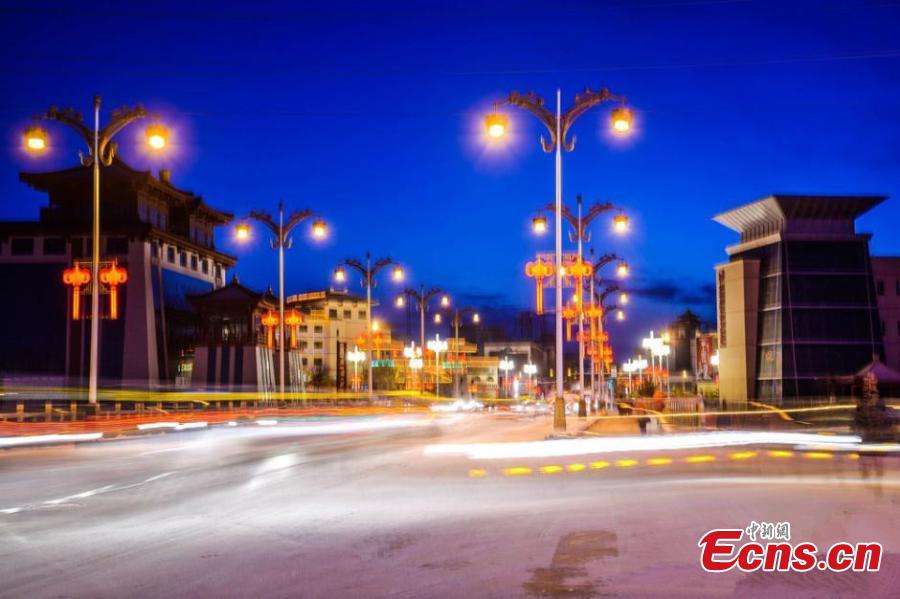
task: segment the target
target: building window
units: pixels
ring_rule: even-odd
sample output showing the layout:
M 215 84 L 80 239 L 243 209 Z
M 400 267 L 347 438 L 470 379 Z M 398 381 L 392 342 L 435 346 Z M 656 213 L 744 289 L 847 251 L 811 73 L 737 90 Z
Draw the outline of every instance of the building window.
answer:
M 314 365 L 316 368 L 320 368 L 323 366 L 323 362 L 322 358 L 314 358 Z
M 338 317 L 338 313 L 337 309 L 329 309 L 329 319 L 337 319 Z
M 344 310 L 343 313 L 343 318 L 346 319 L 351 319 L 352 317 L 352 311 L 350 310 Z
M 187 256 L 186 252 L 183 251 L 179 253 L 179 262 L 181 267 L 186 267 L 187 265 Z
M 359 318 L 359 319 L 364 320 L 366 319 L 366 311 L 362 310 L 360 310 L 358 314 Z
M 58 237 L 53 237 L 43 239 L 43 255 L 64 255 L 66 247 L 64 238 Z
M 877 294 L 882 297 L 885 293 L 885 288 L 884 281 L 882 280 L 877 280 L 876 284 Z
M 106 244 L 107 253 L 113 255 L 125 255 L 128 251 L 128 239 L 124 237 L 111 237 L 107 239 Z
M 198 267 L 198 259 L 196 255 L 191 255 L 190 261 L 191 267 L 192 270 L 196 271 Z
M 304 367 L 308 366 L 308 359 L 307 357 L 303 357 L 302 360 L 302 364 Z
M 34 242 L 33 238 L 13 238 L 11 241 L 11 255 L 16 256 L 20 256 L 33 255 L 34 251 Z
M 175 248 L 168 245 L 167 250 L 167 261 L 174 264 L 176 259 L 175 254 Z
M 319 350 L 323 349 L 323 342 L 321 341 L 315 341 L 314 344 L 314 349 Z
M 299 349 L 302 351 L 306 351 L 308 348 L 308 342 L 305 340 L 301 340 L 299 343 Z
M 209 272 L 209 264 L 208 260 L 203 260 L 201 263 L 201 270 L 203 274 L 208 274 Z
M 215 268 L 215 278 L 217 279 L 221 279 L 223 275 L 222 273 L 222 269 L 220 265 L 216 265 Z
M 307 333 L 308 331 L 308 325 L 303 324 L 305 325 L 299 325 L 299 332 L 303 333 Z
M 314 332 L 319 334 L 323 333 L 323 327 L 320 325 L 315 325 L 314 328 Z

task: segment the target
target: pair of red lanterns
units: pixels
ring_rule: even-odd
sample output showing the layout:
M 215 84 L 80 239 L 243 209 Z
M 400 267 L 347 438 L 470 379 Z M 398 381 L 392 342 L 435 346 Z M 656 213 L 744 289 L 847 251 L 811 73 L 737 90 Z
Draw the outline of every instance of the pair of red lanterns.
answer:
M 100 269 L 99 274 L 99 281 L 109 289 L 110 298 L 109 307 L 109 318 L 113 320 L 118 319 L 118 286 L 127 282 L 127 270 L 113 263 Z M 71 267 L 64 270 L 62 279 L 65 284 L 72 287 L 72 319 L 78 321 L 81 317 L 81 305 L 80 300 L 81 288 L 87 286 L 91 281 L 91 270 L 80 266 L 77 263 Z

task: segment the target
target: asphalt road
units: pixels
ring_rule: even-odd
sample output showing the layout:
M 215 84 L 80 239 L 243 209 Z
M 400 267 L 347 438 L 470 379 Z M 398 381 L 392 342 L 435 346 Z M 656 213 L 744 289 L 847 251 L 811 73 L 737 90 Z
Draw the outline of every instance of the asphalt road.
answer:
M 751 446 L 572 454 L 563 456 L 474 459 L 465 453 L 439 451 L 449 445 L 537 440 L 538 451 L 560 441 L 541 441 L 549 421 L 473 415 L 440 417 L 402 416 L 217 428 L 71 446 L 0 451 L 0 597 L 598 597 L 615 596 L 714 597 L 895 597 L 900 584 L 900 458 L 873 458 L 785 447 Z M 711 528 L 743 528 L 752 521 L 791 522 L 792 539 L 826 547 L 837 541 L 879 541 L 885 548 L 880 573 L 705 573 L 699 566 L 698 539 Z

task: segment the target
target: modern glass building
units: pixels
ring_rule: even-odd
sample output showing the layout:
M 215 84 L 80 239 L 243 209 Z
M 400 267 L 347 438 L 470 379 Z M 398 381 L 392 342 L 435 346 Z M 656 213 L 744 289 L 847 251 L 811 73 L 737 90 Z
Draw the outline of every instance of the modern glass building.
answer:
M 855 219 L 883 201 L 883 196 L 818 196 L 774 195 L 718 215 L 713 219 L 740 234 L 740 242 L 726 249 L 730 261 L 716 266 L 720 367 L 720 394 L 724 401 L 740 402 L 754 399 L 777 404 L 799 398 L 830 395 L 836 377 L 855 373 L 875 358 L 884 359 L 884 349 L 868 244 L 871 235 L 855 231 Z

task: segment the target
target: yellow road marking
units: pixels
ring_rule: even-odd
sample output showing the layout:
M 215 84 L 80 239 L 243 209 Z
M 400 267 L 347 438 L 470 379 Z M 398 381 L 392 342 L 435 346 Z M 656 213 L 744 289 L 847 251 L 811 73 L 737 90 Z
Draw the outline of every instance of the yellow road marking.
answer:
M 833 454 L 824 452 L 806 452 L 803 456 L 809 459 L 829 459 L 833 458 Z
M 586 466 L 584 464 L 578 463 L 574 463 L 576 464 L 571 464 L 567 467 L 570 472 L 577 472 L 585 470 Z
M 558 473 L 563 471 L 563 467 L 556 465 L 551 465 L 547 466 L 544 466 L 540 468 L 541 473 L 546 474 L 553 474 Z
M 638 464 L 637 460 L 631 459 L 622 459 L 617 461 L 616 460 L 616 465 L 621 468 L 626 468 L 634 466 Z
M 847 459 L 854 460 L 858 460 L 859 458 L 859 454 L 855 453 L 850 453 L 846 455 Z
M 592 462 L 590 464 L 590 468 L 593 469 L 603 469 L 609 467 L 609 462 L 600 460 L 602 461 L 598 461 Z
M 709 455 L 697 455 L 693 456 L 689 456 L 683 459 L 685 462 L 692 463 L 703 463 L 708 462 L 715 461 L 715 456 Z
M 652 458 L 647 460 L 646 461 L 647 465 L 654 466 L 664 465 L 672 463 L 672 458 Z
M 731 459 L 739 460 L 750 459 L 756 456 L 758 454 L 753 451 L 747 451 L 745 452 L 738 452 L 730 454 Z
M 768 457 L 782 458 L 786 458 L 794 456 L 793 452 L 784 450 L 772 450 L 767 452 Z
M 528 467 L 509 467 L 504 470 L 504 474 L 508 476 L 517 476 L 528 475 L 532 473 L 532 469 Z
M 474 478 L 478 478 L 486 476 L 488 474 L 486 470 L 482 469 L 478 468 L 480 469 L 470 469 L 469 472 L 469 476 Z

